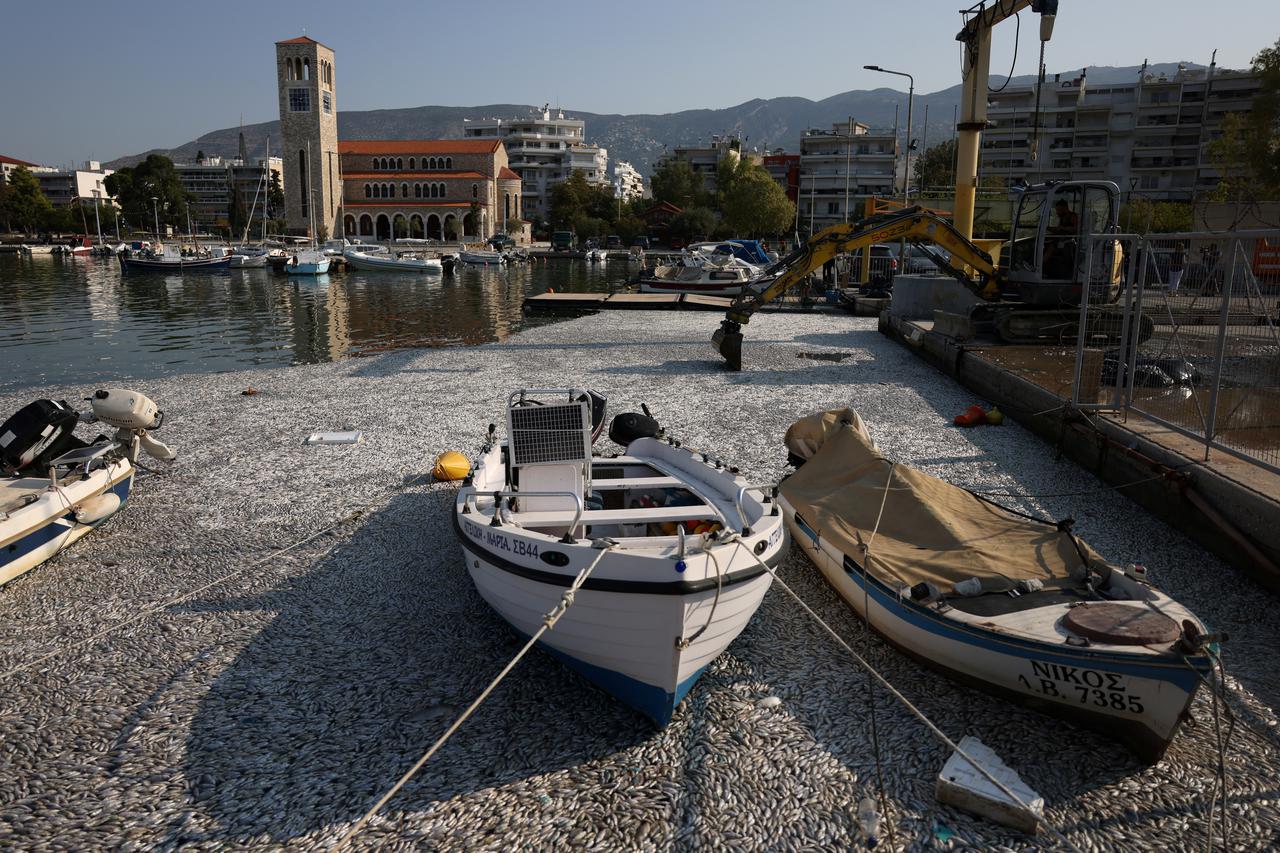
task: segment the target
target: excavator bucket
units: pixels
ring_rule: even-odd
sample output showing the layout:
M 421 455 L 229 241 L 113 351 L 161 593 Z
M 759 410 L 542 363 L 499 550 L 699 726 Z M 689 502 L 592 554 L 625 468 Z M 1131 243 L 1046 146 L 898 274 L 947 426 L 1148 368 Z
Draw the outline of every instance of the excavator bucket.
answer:
M 712 343 L 717 352 L 725 359 L 726 365 L 730 370 L 739 371 L 742 367 L 741 355 L 743 339 L 739 324 L 733 321 L 725 320 L 713 335 Z

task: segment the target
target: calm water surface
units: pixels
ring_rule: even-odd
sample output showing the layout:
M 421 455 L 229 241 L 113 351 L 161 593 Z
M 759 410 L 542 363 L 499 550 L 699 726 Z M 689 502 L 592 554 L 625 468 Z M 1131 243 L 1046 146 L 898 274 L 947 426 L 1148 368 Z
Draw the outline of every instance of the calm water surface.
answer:
M 0 260 L 0 390 L 55 384 L 94 384 L 118 377 L 141 377 L 330 361 L 404 347 L 466 345 L 501 340 L 523 327 L 548 320 L 524 318 L 520 306 L 527 296 L 547 291 L 604 291 L 625 281 L 631 272 L 624 261 L 591 265 L 581 259 L 516 265 L 506 268 L 468 267 L 446 277 L 353 271 L 312 278 L 288 277 L 266 269 L 175 275 L 148 272 L 123 274 L 115 258 L 1 255 Z

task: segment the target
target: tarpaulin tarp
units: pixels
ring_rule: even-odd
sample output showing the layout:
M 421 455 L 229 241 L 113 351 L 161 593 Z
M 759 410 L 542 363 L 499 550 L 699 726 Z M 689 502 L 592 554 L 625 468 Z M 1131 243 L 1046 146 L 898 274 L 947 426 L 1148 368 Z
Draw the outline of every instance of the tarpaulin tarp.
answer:
M 781 494 L 812 529 L 841 552 L 863 565 L 862 545 L 871 541 L 869 572 L 893 588 L 929 581 L 948 593 L 955 584 L 977 576 L 985 592 L 1009 589 L 1021 580 L 1038 579 L 1046 588 L 1076 586 L 1086 577 L 1083 554 L 1100 570 L 1105 565 L 1098 555 L 1058 526 L 1025 518 L 983 500 L 968 491 L 901 464 L 891 464 L 876 447 L 860 417 L 850 409 L 815 414 L 794 423 L 785 435 L 788 450 L 807 461 L 781 485 Z

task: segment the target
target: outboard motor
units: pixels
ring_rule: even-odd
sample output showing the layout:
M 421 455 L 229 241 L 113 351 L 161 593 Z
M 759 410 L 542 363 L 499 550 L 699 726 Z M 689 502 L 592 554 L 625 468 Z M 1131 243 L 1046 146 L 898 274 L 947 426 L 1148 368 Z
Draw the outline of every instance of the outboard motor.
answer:
M 655 438 L 660 436 L 663 431 L 659 423 L 652 416 L 647 406 L 642 404 L 643 414 L 631 412 L 621 413 L 614 417 L 609 428 L 609 438 L 620 446 L 626 447 L 636 439 L 644 437 Z
M 164 416 L 153 401 L 140 393 L 124 389 L 99 389 L 90 400 L 94 419 L 118 428 L 116 440 L 124 449 L 126 457 L 132 462 L 136 460 L 140 449 L 156 459 L 168 461 L 176 458 L 177 453 L 166 445 L 150 436 L 148 432 L 159 429 L 163 425 Z
M 40 399 L 26 405 L 0 426 L 0 463 L 6 470 L 15 472 L 28 468 L 43 472 L 49 461 L 69 451 L 87 445 L 74 436 L 74 428 L 80 416 L 66 401 Z

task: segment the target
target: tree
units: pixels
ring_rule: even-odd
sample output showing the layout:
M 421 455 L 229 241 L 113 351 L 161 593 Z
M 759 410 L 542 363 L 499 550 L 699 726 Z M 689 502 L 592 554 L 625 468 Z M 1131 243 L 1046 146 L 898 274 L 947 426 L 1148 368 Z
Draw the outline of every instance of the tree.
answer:
M 566 228 L 573 226 L 576 220 L 586 215 L 593 191 L 581 170 L 575 168 L 567 179 L 551 187 L 549 218 L 553 227 Z
M 726 194 L 722 211 L 725 223 L 736 235 L 755 237 L 775 236 L 792 229 L 796 211 L 795 206 L 787 197 L 783 189 L 762 167 L 748 163 L 746 168 L 738 170 L 732 186 Z
M 109 194 L 118 200 L 125 215 L 136 223 L 151 223 L 157 217 L 162 223 L 184 226 L 190 197 L 182 185 L 172 162 L 166 156 L 152 154 L 136 166 L 122 168 L 106 178 L 104 184 Z M 153 207 L 152 198 L 157 199 Z
M 1193 226 L 1193 210 L 1190 204 L 1174 202 L 1155 202 L 1142 197 L 1132 198 L 1122 207 L 1119 220 L 1121 228 L 1126 232 L 1139 234 L 1156 233 L 1174 233 L 1191 231 Z
M 4 197 L 4 218 L 24 233 L 30 234 L 44 225 L 47 219 L 54 215 L 54 209 L 42 190 L 37 179 L 25 166 L 19 166 L 10 173 L 7 181 L 8 187 Z
M 717 229 L 718 219 L 713 211 L 705 207 L 694 207 L 686 209 L 672 219 L 668 227 L 668 235 L 683 237 L 687 242 L 705 235 L 710 235 Z
M 939 187 L 951 187 L 954 183 L 954 166 L 957 146 L 955 140 L 947 140 L 925 150 L 912 164 L 913 183 L 923 190 Z
M 651 178 L 653 196 L 658 201 L 664 201 L 681 208 L 705 205 L 706 202 L 702 176 L 695 172 L 686 161 L 673 159 L 663 161 Z

